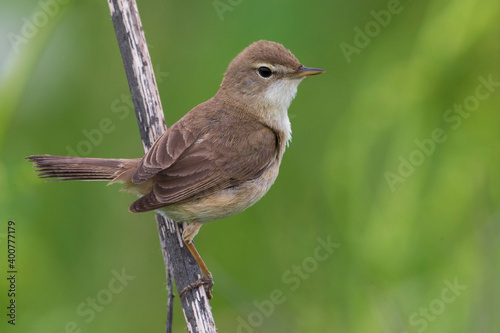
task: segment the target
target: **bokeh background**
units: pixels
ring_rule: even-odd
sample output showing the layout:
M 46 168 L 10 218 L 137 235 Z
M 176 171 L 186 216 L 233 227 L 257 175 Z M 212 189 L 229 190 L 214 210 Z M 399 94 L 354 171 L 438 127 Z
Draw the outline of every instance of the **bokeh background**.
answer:
M 215 93 L 230 60 L 254 40 L 265 39 L 281 42 L 307 66 L 323 68 L 328 73 L 304 80 L 289 111 L 294 139 L 286 153 L 277 182 L 262 201 L 239 215 L 204 226 L 196 239 L 197 247 L 215 276 L 215 296 L 211 303 L 219 332 L 500 332 L 500 276 L 500 4 L 497 0 L 399 1 L 214 1 L 138 1 L 168 125 L 172 124 L 186 112 Z M 131 214 L 126 210 L 135 197 L 101 183 L 60 183 L 40 181 L 23 157 L 34 154 L 49 154 L 133 158 L 143 153 L 123 67 L 106 1 L 0 0 L 0 303 L 2 332 L 11 332 L 163 332 L 166 315 L 165 273 L 153 213 Z M 7 325 L 7 221 L 16 222 L 17 268 L 17 325 Z M 174 332 L 186 331 L 181 307 L 176 303 Z

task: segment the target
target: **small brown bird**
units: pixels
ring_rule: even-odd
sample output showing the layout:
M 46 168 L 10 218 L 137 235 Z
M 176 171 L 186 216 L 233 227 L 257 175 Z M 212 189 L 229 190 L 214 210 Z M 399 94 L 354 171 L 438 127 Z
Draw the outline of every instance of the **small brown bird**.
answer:
M 276 179 L 284 151 L 291 138 L 291 127 L 287 110 L 296 93 L 298 85 L 304 77 L 324 73 L 321 69 L 304 67 L 290 51 L 280 44 L 262 40 L 252 44 L 242 51 L 229 65 L 219 90 L 214 97 L 195 107 L 159 137 L 143 158 L 133 159 L 117 159 L 70 157 L 46 155 L 31 156 L 26 158 L 34 163 L 41 178 L 57 178 L 61 180 L 103 180 L 125 184 L 124 189 L 140 196 L 130 207 L 130 212 L 143 212 L 156 210 L 177 222 L 187 222 L 188 226 L 183 232 L 183 240 L 198 263 L 204 275 L 197 283 L 190 285 L 189 289 L 202 284 L 208 285 L 209 298 L 212 281 L 211 274 L 192 243 L 194 237 L 205 222 L 224 218 L 240 212 L 251 206 L 264 196 Z

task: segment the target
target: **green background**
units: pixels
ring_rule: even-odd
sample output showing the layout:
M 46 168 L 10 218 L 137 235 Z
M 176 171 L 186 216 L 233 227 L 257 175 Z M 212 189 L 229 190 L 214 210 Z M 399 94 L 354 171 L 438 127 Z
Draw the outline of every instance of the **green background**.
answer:
M 304 80 L 289 110 L 294 138 L 286 152 L 277 182 L 263 200 L 243 213 L 203 227 L 196 239 L 197 247 L 215 278 L 213 312 L 219 332 L 500 332 L 500 276 L 500 86 L 500 4 L 499 0 L 401 1 L 220 1 L 139 1 L 139 7 L 168 125 L 216 92 L 229 61 L 251 42 L 261 39 L 277 41 L 289 48 L 305 65 L 325 69 L 326 74 Z M 55 183 L 40 181 L 23 157 L 35 154 L 67 155 L 70 149 L 95 157 L 139 158 L 143 153 L 133 109 L 127 105 L 128 87 L 106 1 L 0 1 L 0 289 L 1 327 L 13 332 L 163 332 L 166 306 L 165 273 L 153 213 L 131 214 L 126 210 L 134 197 L 104 183 L 80 182 Z M 16 221 L 17 271 L 17 320 L 14 328 L 7 324 L 7 221 Z M 95 133 L 103 121 L 113 124 L 90 147 L 85 133 Z M 176 303 L 174 331 L 186 331 L 181 307 Z M 112 274 L 123 270 L 131 279 L 120 285 Z M 332 254 L 321 248 L 318 238 L 335 243 Z M 96 298 L 106 303 L 93 312 L 87 302 Z M 496 82 L 488 91 L 479 78 Z M 34 21 L 36 30 L 27 29 Z

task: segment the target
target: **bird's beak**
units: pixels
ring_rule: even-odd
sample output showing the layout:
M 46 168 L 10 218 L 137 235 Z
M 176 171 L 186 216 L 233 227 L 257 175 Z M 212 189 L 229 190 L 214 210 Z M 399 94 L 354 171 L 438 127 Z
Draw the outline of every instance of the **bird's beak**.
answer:
M 324 70 L 316 68 L 312 68 L 301 66 L 294 72 L 287 75 L 286 74 L 287 77 L 300 78 L 308 76 L 317 75 L 325 72 Z

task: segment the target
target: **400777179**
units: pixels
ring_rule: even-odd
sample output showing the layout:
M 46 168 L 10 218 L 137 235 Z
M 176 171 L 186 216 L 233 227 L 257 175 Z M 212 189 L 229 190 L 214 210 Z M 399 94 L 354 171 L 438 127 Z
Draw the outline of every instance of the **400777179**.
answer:
M 16 319 L 16 276 L 17 272 L 16 267 L 16 261 L 15 222 L 10 220 L 8 223 L 7 241 L 8 245 L 7 247 L 8 255 L 7 253 L 8 268 L 7 272 L 8 276 L 7 279 L 9 282 L 9 287 L 7 293 L 9 300 L 7 308 L 8 312 L 6 317 L 10 318 L 7 323 L 15 325 Z

